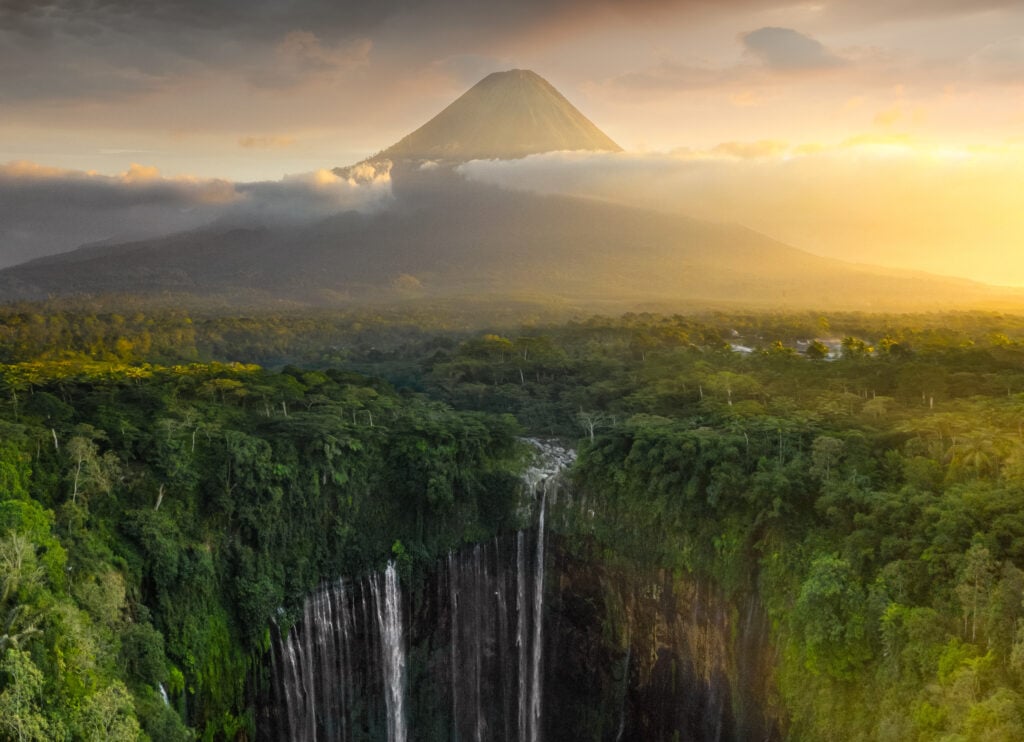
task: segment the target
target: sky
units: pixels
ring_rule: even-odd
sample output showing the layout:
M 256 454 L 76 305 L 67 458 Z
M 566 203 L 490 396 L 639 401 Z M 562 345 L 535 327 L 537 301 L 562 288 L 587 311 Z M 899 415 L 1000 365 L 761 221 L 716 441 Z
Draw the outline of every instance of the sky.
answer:
M 477 167 L 473 176 L 533 188 L 535 171 L 566 192 L 635 201 L 718 220 L 742 223 L 812 252 L 859 261 L 965 276 L 991 282 L 1024 285 L 1024 196 L 1015 194 L 1024 171 L 1024 3 L 1014 0 L 822 0 L 815 2 L 680 0 L 444 0 L 438 1 L 251 0 L 0 0 L 0 194 L 51 193 L 79 184 L 129 200 L 140 228 L 193 223 L 229 188 L 236 203 L 257 192 L 232 184 L 268 181 L 308 190 L 320 170 L 357 161 L 415 129 L 488 72 L 520 66 L 543 75 L 627 151 L 618 158 L 552 157 Z M 29 204 L 16 214 L 9 196 L 0 222 L 0 266 L 70 238 L 46 239 Z M 151 199 L 171 194 L 174 218 L 147 217 L 136 202 L 143 180 Z M 114 235 L 105 222 L 85 231 L 91 240 Z

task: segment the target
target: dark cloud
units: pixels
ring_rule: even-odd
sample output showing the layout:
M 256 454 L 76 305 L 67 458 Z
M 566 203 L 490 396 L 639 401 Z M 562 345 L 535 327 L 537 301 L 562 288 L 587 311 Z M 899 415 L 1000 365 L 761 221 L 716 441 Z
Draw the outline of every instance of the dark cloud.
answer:
M 390 40 L 387 49 L 407 62 L 410 70 L 448 58 L 457 74 L 488 56 L 496 41 L 532 32 L 584 25 L 612 18 L 631 18 L 683 7 L 718 13 L 716 6 L 704 0 L 501 0 L 347 0 L 247 0 L 0 0 L 0 101 L 86 99 L 154 92 L 208 73 L 230 73 L 257 87 L 286 88 L 316 74 L 346 74 L 366 63 L 378 39 Z M 779 0 L 740 0 L 731 7 L 774 5 Z
M 740 38 L 747 51 L 771 69 L 783 71 L 794 71 L 828 69 L 844 65 L 846 61 L 831 52 L 818 41 L 793 29 L 776 27 L 765 27 L 743 34 Z
M 122 0 L 93 1 L 55 0 L 46 2 L 8 3 L 0 7 L 0 100 L 58 100 L 115 97 L 160 91 L 171 85 L 213 73 L 237 74 L 251 84 L 284 87 L 314 70 L 333 72 L 361 54 L 350 47 L 371 24 L 367 8 L 379 8 L 378 3 L 357 4 L 249 2 L 227 2 L 223 0 L 162 2 Z M 307 40 L 289 34 L 313 30 L 318 34 Z
M 254 65 L 247 75 L 248 82 L 257 88 L 283 89 L 296 87 L 308 80 L 328 76 L 340 76 L 367 65 L 373 44 L 367 39 L 355 39 L 332 44 L 323 42 L 316 34 L 309 31 L 290 31 L 273 48 L 272 53 L 264 60 Z
M 216 223 L 245 225 L 308 221 L 346 210 L 372 210 L 390 202 L 390 181 L 386 173 L 366 173 L 361 183 L 339 178 L 327 171 L 291 176 L 273 182 L 233 183 L 221 180 L 163 179 L 154 169 L 136 166 L 116 177 L 46 168 L 28 163 L 0 164 L 0 268 L 47 255 L 66 251 L 87 243 L 148 238 Z
M 0 166 L 0 267 L 70 249 L 84 243 L 114 238 L 147 237 L 198 226 L 211 220 L 236 195 L 231 184 L 214 181 L 195 183 L 134 179 L 130 176 L 114 178 L 95 177 L 82 173 L 52 171 L 24 164 Z
M 475 62 L 494 57 L 501 61 L 500 42 L 540 31 L 553 34 L 592 24 L 619 25 L 660 13 L 689 13 L 689 17 L 741 17 L 745 13 L 793 6 L 780 0 L 577 0 L 290 0 L 0 0 L 0 102 L 130 96 L 157 91 L 210 74 L 229 73 L 256 87 L 280 89 L 298 85 L 309 76 L 351 74 L 367 64 L 375 53 L 395 55 L 395 66 L 382 73 L 386 78 L 404 65 L 410 72 L 448 58 L 454 78 L 462 81 L 481 70 Z M 873 0 L 823 0 L 819 17 L 841 24 L 1019 9 L 1019 0 Z M 815 40 L 790 28 L 763 28 L 742 37 L 752 55 L 774 69 L 791 70 L 836 66 L 841 60 Z M 679 69 L 651 78 L 656 84 L 674 76 L 685 87 L 705 83 L 706 71 Z

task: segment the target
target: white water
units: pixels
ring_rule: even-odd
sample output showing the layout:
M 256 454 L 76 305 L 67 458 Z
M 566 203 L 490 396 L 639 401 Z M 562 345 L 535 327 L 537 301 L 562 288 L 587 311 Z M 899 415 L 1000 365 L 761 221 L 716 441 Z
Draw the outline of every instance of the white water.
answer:
M 162 699 L 165 706 L 170 706 L 169 698 L 167 692 L 162 682 L 158 684 L 159 693 Z
M 620 721 L 616 737 L 616 742 L 620 742 L 624 734 L 626 723 L 626 706 L 628 683 L 630 662 L 632 649 L 632 644 L 627 635 L 627 648 L 625 658 L 623 673 L 623 678 L 624 686 L 620 711 Z
M 532 498 L 536 498 L 539 492 L 546 493 L 553 490 L 562 475 L 576 460 L 576 450 L 562 447 L 556 443 L 535 438 L 523 439 L 535 448 L 536 452 L 533 463 L 523 474 L 522 478 L 524 482 L 526 493 Z
M 528 680 L 527 676 L 528 660 L 528 652 L 526 630 L 527 600 L 526 591 L 525 534 L 520 530 L 516 535 L 517 569 L 517 620 L 516 643 L 518 651 L 518 700 L 518 728 L 520 732 L 520 740 L 525 740 L 527 736 L 528 700 Z
M 384 584 L 382 592 L 380 575 L 375 575 L 371 582 L 380 633 L 387 709 L 388 742 L 406 742 L 407 734 L 404 704 L 405 692 L 406 658 L 403 633 L 401 596 L 395 564 L 390 562 L 384 574 Z
M 525 677 L 525 642 L 521 632 L 516 639 L 520 645 L 520 739 L 524 742 L 541 742 L 542 732 L 543 619 L 545 564 L 545 523 L 548 492 L 556 493 L 561 476 L 576 460 L 576 452 L 554 443 L 533 438 L 527 440 L 537 451 L 533 465 L 523 475 L 529 497 L 537 498 L 539 492 L 539 506 L 533 592 L 533 630 L 531 660 L 529 675 L 529 696 L 527 701 L 524 685 Z M 517 571 L 519 580 L 520 630 L 522 626 L 525 609 L 524 561 L 521 540 L 517 540 Z
M 533 650 L 531 674 L 529 742 L 541 742 L 541 682 L 543 647 L 542 638 L 543 616 L 544 558 L 544 540 L 545 510 L 547 490 L 546 486 L 541 495 L 540 511 L 538 525 L 534 594 L 534 627 Z

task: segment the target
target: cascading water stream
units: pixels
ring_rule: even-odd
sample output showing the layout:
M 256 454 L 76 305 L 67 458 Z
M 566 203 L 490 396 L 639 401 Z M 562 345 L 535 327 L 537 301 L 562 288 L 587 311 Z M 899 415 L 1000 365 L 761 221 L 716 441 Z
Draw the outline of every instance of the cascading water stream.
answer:
M 518 652 L 518 728 L 520 732 L 520 740 L 524 740 L 526 736 L 528 713 L 528 678 L 527 613 L 526 563 L 525 558 L 525 534 L 521 531 L 516 534 L 517 572 L 517 624 L 516 645 Z
M 534 578 L 534 615 L 533 619 L 534 629 L 529 708 L 528 742 L 541 742 L 541 704 L 543 641 L 543 604 L 545 561 L 544 563 L 545 511 L 547 490 L 545 486 L 541 493 L 537 535 L 536 560 Z
M 406 656 L 402 623 L 402 605 L 396 568 L 393 562 L 388 565 L 383 577 L 383 587 L 381 583 L 381 575 L 375 575 L 370 582 L 374 596 L 380 633 L 387 712 L 388 742 L 406 742 L 407 735 L 404 698 L 405 694 Z
M 520 731 L 519 738 L 521 742 L 540 742 L 542 737 L 543 623 L 545 564 L 545 523 L 548 494 L 556 488 L 560 481 L 562 473 L 570 467 L 575 460 L 575 452 L 553 443 L 536 439 L 527 439 L 537 451 L 535 462 L 524 475 L 529 494 L 539 502 L 537 523 L 533 589 L 533 633 L 531 645 L 529 676 L 529 694 L 527 699 L 525 677 L 525 641 L 521 633 L 518 639 L 520 650 Z M 522 594 L 525 590 L 525 580 L 522 567 L 524 560 L 520 549 L 521 541 L 517 540 L 517 573 L 520 598 L 520 620 L 525 616 L 526 606 Z

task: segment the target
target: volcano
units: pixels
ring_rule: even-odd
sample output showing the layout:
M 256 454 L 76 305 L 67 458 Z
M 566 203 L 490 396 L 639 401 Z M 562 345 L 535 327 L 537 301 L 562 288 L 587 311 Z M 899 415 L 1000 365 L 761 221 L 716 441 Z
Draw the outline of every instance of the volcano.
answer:
M 543 78 L 533 71 L 515 69 L 488 75 L 424 125 L 372 158 L 376 161 L 389 160 L 396 163 L 433 161 L 463 162 L 475 159 L 517 159 L 528 155 L 564 150 L 621 151 L 620 147 Z

